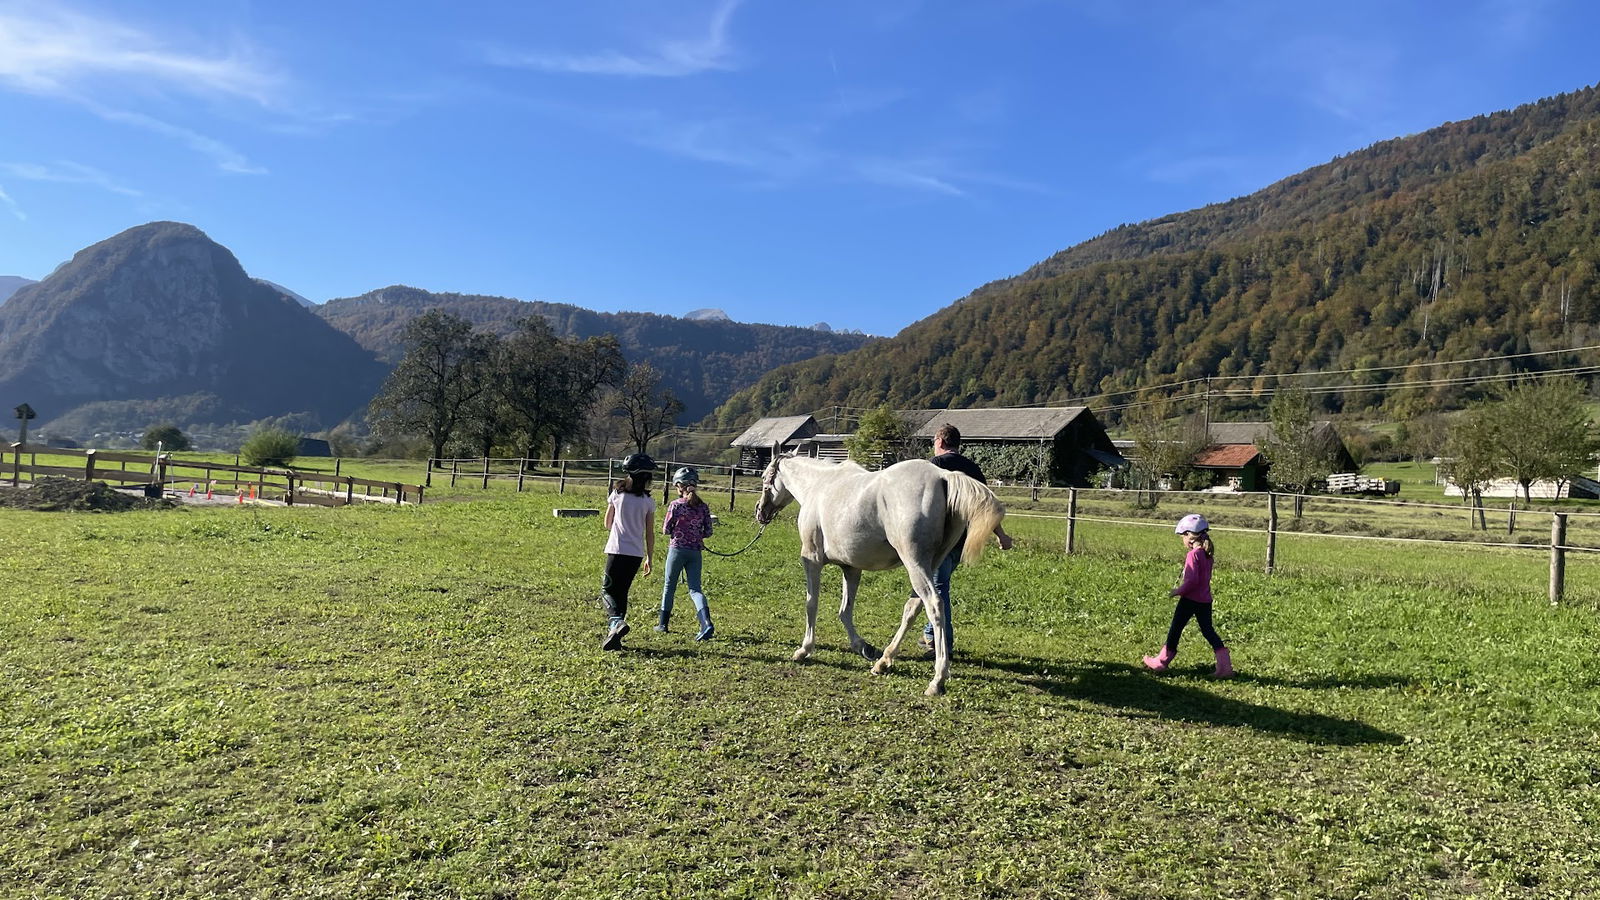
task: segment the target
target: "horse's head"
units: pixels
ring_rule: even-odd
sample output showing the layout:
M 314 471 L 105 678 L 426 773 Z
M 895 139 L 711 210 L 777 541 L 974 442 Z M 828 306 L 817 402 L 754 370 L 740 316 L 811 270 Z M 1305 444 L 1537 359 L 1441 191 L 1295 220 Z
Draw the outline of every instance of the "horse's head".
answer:
M 755 510 L 756 521 L 763 526 L 770 523 L 781 509 L 793 500 L 793 496 L 784 485 L 780 469 L 781 456 L 775 454 L 763 474 L 762 488 Z

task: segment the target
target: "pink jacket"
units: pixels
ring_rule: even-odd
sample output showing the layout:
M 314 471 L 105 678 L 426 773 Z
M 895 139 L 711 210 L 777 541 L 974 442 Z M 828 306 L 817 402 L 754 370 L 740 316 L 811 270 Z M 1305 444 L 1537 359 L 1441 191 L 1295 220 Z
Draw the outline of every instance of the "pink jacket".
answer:
M 1172 595 L 1185 598 L 1195 602 L 1209 603 L 1213 601 L 1210 584 L 1213 565 L 1213 560 L 1208 556 L 1203 548 L 1197 546 L 1191 549 L 1186 557 L 1180 582 L 1172 591 Z

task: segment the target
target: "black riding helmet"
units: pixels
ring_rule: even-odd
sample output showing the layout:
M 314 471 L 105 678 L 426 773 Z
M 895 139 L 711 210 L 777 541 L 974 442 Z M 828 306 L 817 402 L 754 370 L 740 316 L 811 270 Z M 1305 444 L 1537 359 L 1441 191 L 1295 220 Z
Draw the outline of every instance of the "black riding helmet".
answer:
M 626 458 L 622 464 L 623 470 L 630 473 L 637 472 L 653 472 L 657 464 L 650 456 L 644 453 L 634 453 Z

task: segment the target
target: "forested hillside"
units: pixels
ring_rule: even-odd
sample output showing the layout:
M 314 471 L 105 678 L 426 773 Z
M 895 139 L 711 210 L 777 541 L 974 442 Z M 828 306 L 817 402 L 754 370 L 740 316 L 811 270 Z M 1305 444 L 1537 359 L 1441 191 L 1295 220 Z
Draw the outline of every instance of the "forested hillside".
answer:
M 691 319 L 636 312 L 601 313 L 566 304 L 454 293 L 435 293 L 404 286 L 393 286 L 356 297 L 331 300 L 314 311 L 391 365 L 405 353 L 400 337 L 407 323 L 429 309 L 438 308 L 502 336 L 512 333 L 516 320 L 536 315 L 545 317 L 558 335 L 584 339 L 611 333 L 617 338 L 629 363 L 648 362 L 663 374 L 663 384 L 684 401 L 688 418 L 700 418 L 736 391 L 753 383 L 763 374 L 787 363 L 858 349 L 872 339 L 867 336 L 818 331 L 806 328 L 740 323 L 725 319 Z
M 893 338 L 844 356 L 819 359 L 775 371 L 719 409 L 721 424 L 833 405 L 926 407 L 1042 403 L 1188 378 L 1344 368 L 1378 387 L 1407 376 L 1376 367 L 1588 344 L 1600 333 L 1600 286 L 1595 276 L 1600 232 L 1600 91 L 1592 89 L 1384 143 L 1283 181 L 1248 197 L 1124 228 L 1062 252 L 1015 278 L 993 283 Z M 1460 400 L 1454 393 L 1376 390 L 1332 401 L 1357 408 L 1387 404 L 1394 412 Z

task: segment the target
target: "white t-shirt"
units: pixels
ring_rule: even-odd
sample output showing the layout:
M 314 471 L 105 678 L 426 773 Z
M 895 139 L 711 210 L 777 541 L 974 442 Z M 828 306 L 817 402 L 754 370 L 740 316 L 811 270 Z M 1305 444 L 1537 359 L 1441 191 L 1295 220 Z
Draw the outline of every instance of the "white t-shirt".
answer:
M 656 507 L 656 502 L 651 495 L 642 496 L 624 492 L 610 494 L 608 503 L 614 510 L 613 522 L 604 552 L 611 554 L 646 557 L 646 535 L 649 529 L 648 522 Z

